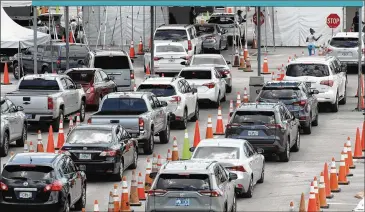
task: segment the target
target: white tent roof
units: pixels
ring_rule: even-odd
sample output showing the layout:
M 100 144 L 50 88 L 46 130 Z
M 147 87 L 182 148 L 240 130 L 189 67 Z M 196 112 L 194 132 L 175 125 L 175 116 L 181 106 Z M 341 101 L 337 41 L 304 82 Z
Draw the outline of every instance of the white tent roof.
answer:
M 1 1 L 1 6 L 4 7 L 21 7 L 30 6 L 32 5 L 32 1 Z
M 22 48 L 27 48 L 29 47 L 34 46 L 34 33 L 33 29 L 30 29 L 20 26 L 9 17 L 2 7 L 1 8 L 1 44 L 0 48 L 19 48 L 19 44 L 21 49 Z M 39 32 L 37 32 L 37 44 L 43 44 L 50 41 L 50 35 L 45 33 Z

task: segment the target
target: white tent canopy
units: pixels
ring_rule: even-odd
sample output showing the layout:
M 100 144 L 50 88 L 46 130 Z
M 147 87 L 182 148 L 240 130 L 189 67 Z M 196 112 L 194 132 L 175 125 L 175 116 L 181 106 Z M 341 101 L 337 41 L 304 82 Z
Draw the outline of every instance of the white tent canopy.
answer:
M 20 26 L 9 17 L 2 7 L 1 8 L 1 44 L 0 48 L 27 48 L 33 46 L 34 46 L 34 33 L 33 29 L 30 29 Z M 50 41 L 50 35 L 45 33 L 39 32 L 37 32 L 37 44 L 43 44 Z
M 32 1 L 1 1 L 1 6 L 4 7 L 23 7 L 30 6 L 32 5 Z

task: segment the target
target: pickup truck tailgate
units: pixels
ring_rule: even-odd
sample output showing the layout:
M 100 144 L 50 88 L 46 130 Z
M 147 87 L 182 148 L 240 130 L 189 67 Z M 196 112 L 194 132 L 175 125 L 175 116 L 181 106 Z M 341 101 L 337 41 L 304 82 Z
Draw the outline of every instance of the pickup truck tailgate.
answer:
M 48 110 L 48 96 L 36 95 L 36 91 L 34 94 L 28 95 L 25 93 L 17 95 L 12 95 L 12 93 L 9 93 L 5 96 L 9 99 L 16 105 L 22 106 L 23 107 L 25 112 L 29 112 L 33 113 L 40 112 L 44 112 Z
M 118 115 L 92 115 L 91 118 L 91 123 L 94 124 L 119 124 L 123 126 L 129 133 L 134 134 L 138 134 L 139 132 L 139 117 L 134 115 L 122 115 L 124 116 Z

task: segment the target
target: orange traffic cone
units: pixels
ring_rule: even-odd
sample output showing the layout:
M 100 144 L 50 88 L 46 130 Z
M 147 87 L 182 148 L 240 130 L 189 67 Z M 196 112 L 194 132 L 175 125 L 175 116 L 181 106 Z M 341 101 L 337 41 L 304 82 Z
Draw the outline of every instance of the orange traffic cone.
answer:
M 8 70 L 8 66 L 6 62 L 4 65 L 4 72 L 3 81 L 2 85 L 9 85 L 13 83 L 10 83 L 9 73 Z
M 362 151 L 365 151 L 365 121 L 363 121 L 362 135 L 361 138 L 362 147 Z
M 25 139 L 23 150 L 24 154 L 25 153 L 29 152 L 28 145 L 28 143 Z
M 42 139 L 41 131 L 39 129 L 38 131 L 37 146 L 37 152 L 44 152 L 44 149 Z
M 149 177 L 151 176 L 149 176 L 152 170 L 151 162 L 149 158 L 147 158 L 147 163 L 145 175 L 145 192 L 148 192 L 151 188 L 151 187 L 153 180 Z
M 221 106 L 219 106 L 218 111 L 217 121 L 216 126 L 216 130 L 214 134 L 215 135 L 224 135 L 223 121 L 222 116 L 222 111 Z
M 172 161 L 176 161 L 179 160 L 179 152 L 177 142 L 177 138 L 175 137 L 173 137 L 173 146 L 172 157 Z
M 168 162 L 173 160 L 172 159 L 171 149 L 168 149 L 167 155 L 167 159 L 166 159 Z
M 138 47 L 138 51 L 137 54 L 140 55 L 144 55 L 143 48 L 142 36 L 141 35 L 140 40 Z
M 241 51 L 239 63 L 239 66 L 238 70 L 245 70 L 246 69 L 246 65 L 244 55 L 245 54 Z
M 130 207 L 129 197 L 128 192 L 128 187 L 127 180 L 126 176 L 123 176 L 122 181 L 122 188 L 121 201 L 120 212 L 131 212 Z
M 347 147 L 347 143 L 344 143 L 343 151 L 345 162 L 346 172 L 346 176 L 353 176 L 352 172 L 351 174 L 350 172 L 349 163 L 348 154 Z
M 362 159 L 365 157 L 362 154 L 362 146 L 360 137 L 360 133 L 359 128 L 357 128 L 356 133 L 356 139 L 354 153 L 353 158 L 356 159 Z
M 231 113 L 232 114 L 234 109 L 233 108 L 233 100 L 230 100 L 229 113 L 228 118 L 229 116 L 229 121 L 231 117 Z
M 72 43 L 70 44 L 74 43 L 73 36 L 73 34 L 71 30 L 69 33 L 69 43 Z
M 200 134 L 199 122 L 200 121 L 196 120 L 195 131 L 194 136 L 194 140 L 193 147 L 196 147 L 199 143 L 201 141 Z
M 250 56 L 248 54 L 246 61 L 245 59 L 246 69 L 245 68 L 244 72 L 253 72 L 252 68 L 251 70 Z
M 150 69 L 149 65 L 147 65 L 146 70 L 146 75 L 150 75 L 151 73 L 150 74 Z
M 50 153 L 55 153 L 54 142 L 53 132 L 52 125 L 50 125 L 49 130 L 48 139 L 47 148 L 47 152 Z
M 307 211 L 310 212 L 318 212 L 317 207 L 317 200 L 315 194 L 314 184 L 312 180 L 310 188 L 310 192 L 308 204 Z
M 320 202 L 318 188 L 318 184 L 317 177 L 314 177 L 313 183 L 314 187 L 315 194 L 316 200 L 317 211 L 320 211 Z
M 161 155 L 158 155 L 157 162 L 157 172 L 161 169 L 162 163 Z
M 58 137 L 57 145 L 57 149 L 61 149 L 64 144 L 65 140 L 63 126 L 63 120 L 60 120 L 59 128 Z
M 341 154 L 340 167 L 339 169 L 338 182 L 339 185 L 348 185 L 349 183 L 349 182 L 346 176 L 347 172 L 346 171 L 346 166 L 344 153 L 342 150 Z
M 243 99 L 243 103 L 248 103 L 249 101 L 246 87 L 244 88 Z
M 211 115 L 209 115 L 208 118 L 208 120 L 206 132 L 206 139 L 208 139 L 213 138 L 213 134 L 212 123 Z
M 319 194 L 320 204 L 320 208 L 329 208 L 329 205 L 327 204 L 326 197 L 326 188 L 327 184 L 326 186 L 324 178 L 324 174 L 325 173 L 321 172 L 319 184 Z
M 246 61 L 248 57 L 249 53 L 247 47 L 247 41 L 245 42 L 244 51 L 244 60 Z
M 232 66 L 233 67 L 239 67 L 240 66 L 239 61 L 239 54 L 237 48 L 234 56 L 234 62 Z
M 282 81 L 284 79 L 285 75 L 284 63 L 283 65 L 282 63 L 282 67 L 280 71 L 280 81 Z
M 95 200 L 94 203 L 94 212 L 100 212 L 99 207 L 98 200 Z
M 238 108 L 239 107 L 241 103 L 241 99 L 240 92 L 237 92 L 237 98 L 236 102 L 237 100 L 236 104 L 236 108 Z
M 140 172 L 139 171 L 138 178 L 138 196 L 139 200 L 146 200 L 145 191 L 143 183 L 142 173 Z
M 305 199 L 304 193 L 302 193 L 301 196 L 300 204 L 299 208 L 299 212 L 306 212 Z
M 69 118 L 69 125 L 68 134 L 71 132 L 74 126 L 73 122 L 73 118 L 71 115 Z
M 134 45 L 134 41 L 132 39 L 131 43 L 129 53 L 130 58 L 136 58 L 135 53 Z
M 152 159 L 152 172 L 158 172 L 157 163 L 157 157 L 155 153 L 154 152 Z
M 118 191 L 118 184 L 114 184 L 113 196 L 114 212 L 119 212 L 120 210 L 120 205 Z
M 261 74 L 270 74 L 268 66 L 268 62 L 267 55 L 265 54 L 263 66 L 263 70 Z
M 258 48 L 257 44 L 257 40 L 255 35 L 254 35 L 251 48 L 253 49 L 257 49 Z
M 324 165 L 324 171 L 323 169 L 324 175 L 324 180 L 326 187 L 325 185 L 326 191 L 325 189 L 326 193 L 326 197 L 327 199 L 331 199 L 333 198 L 333 194 L 331 192 L 331 188 L 330 184 L 329 175 L 328 166 L 326 162 Z
M 337 193 L 341 191 L 341 189 L 339 188 L 337 172 L 336 163 L 334 158 L 332 158 L 330 174 L 330 186 L 331 192 Z
M 110 192 L 109 195 L 108 208 L 108 212 L 114 212 L 114 207 L 113 196 L 113 192 Z
M 77 113 L 76 122 L 76 126 L 79 126 L 81 124 L 80 119 L 80 113 Z
M 29 152 L 34 152 L 34 149 L 32 141 L 30 141 L 29 144 Z
M 134 169 L 132 172 L 132 178 L 130 192 L 130 206 L 140 206 L 142 205 L 140 201 L 139 202 L 138 191 L 137 177 Z

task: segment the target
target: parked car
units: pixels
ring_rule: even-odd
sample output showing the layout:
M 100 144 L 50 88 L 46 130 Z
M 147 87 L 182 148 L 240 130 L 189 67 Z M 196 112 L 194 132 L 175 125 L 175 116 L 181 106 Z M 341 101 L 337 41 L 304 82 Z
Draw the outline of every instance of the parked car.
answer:
M 0 97 L 1 111 L 1 129 L 0 152 L 0 157 L 4 157 L 7 156 L 9 148 L 9 144 L 14 141 L 16 141 L 16 145 L 19 147 L 23 146 L 25 141 L 27 138 L 27 121 L 25 115 L 23 111 L 24 110 L 22 106 L 17 106 L 11 101 L 4 97 Z
M 71 207 L 80 210 L 86 206 L 86 202 L 87 182 L 85 173 L 76 166 L 69 156 L 63 154 L 45 153 L 18 153 L 11 157 L 4 167 L 2 171 L 0 182 L 1 187 L 0 192 L 0 208 L 4 211 L 20 211 L 24 210 L 45 211 L 52 211 L 69 212 Z
M 243 103 L 234 111 L 226 127 L 225 136 L 227 138 L 246 139 L 249 143 L 256 148 L 261 148 L 264 150 L 264 154 L 268 156 L 272 155 L 274 156 L 278 155 L 280 160 L 287 163 L 290 159 L 290 151 L 299 151 L 300 147 L 300 121 L 293 116 L 283 103 L 279 102 L 275 103 L 258 103 Z
M 86 94 L 86 105 L 95 106 L 99 106 L 100 103 L 103 97 L 104 96 L 117 90 L 117 86 L 113 80 L 115 78 L 112 76 L 108 76 L 102 69 L 96 68 L 75 68 L 68 70 L 64 73 L 67 75 L 76 83 L 81 85 L 84 90 Z
M 275 102 L 280 101 L 285 104 L 287 108 L 295 117 L 299 119 L 302 128 L 306 134 L 311 134 L 312 126 L 318 126 L 319 115 L 318 100 L 314 95 L 320 92 L 317 90 L 312 90 L 312 92 L 305 82 L 297 81 L 275 81 L 273 82 L 266 82 L 255 101 L 262 102 Z
M 197 88 L 198 92 L 198 101 L 202 102 L 215 103 L 213 104 L 219 108 L 221 101 L 226 101 L 226 83 L 224 79 L 220 73 L 213 67 L 190 66 L 182 69 L 178 76 L 186 79 L 189 84 L 194 88 Z
M 87 173 L 111 174 L 116 181 L 121 181 L 125 169 L 129 168 L 134 169 L 137 167 L 138 153 L 138 141 L 132 138 L 130 134 L 120 125 L 80 125 L 73 128 L 60 151 L 65 154 L 69 155 L 75 163 L 83 169 Z
M 221 164 L 215 161 L 195 161 L 189 160 L 187 161 L 173 161 L 163 165 L 161 169 L 158 173 L 154 172 L 149 175 L 154 179 L 151 189 L 148 193 L 145 209 L 146 212 L 161 211 L 209 211 L 213 212 L 232 211 L 237 211 L 237 206 L 234 182 L 237 178 L 237 174 L 228 172 Z
M 86 96 L 84 91 L 81 86 L 74 83 L 69 76 L 65 75 L 51 74 L 43 74 L 39 75 L 30 75 L 22 77 L 19 82 L 16 90 L 12 92 L 6 93 L 6 97 L 16 105 L 23 105 L 25 114 L 27 120 L 30 124 L 34 123 L 38 124 L 41 122 L 51 122 L 54 131 L 58 131 L 60 121 L 65 117 L 79 113 L 81 123 L 85 118 L 85 112 Z
M 137 137 L 140 145 L 142 146 L 145 154 L 152 154 L 154 147 L 154 136 L 159 136 L 161 143 L 168 143 L 170 136 L 170 125 L 171 117 L 170 112 L 167 111 L 167 102 L 162 101 L 160 102 L 155 95 L 149 92 L 116 92 L 104 96 L 101 105 L 96 113 L 92 114 L 88 121 L 93 124 L 121 124 L 133 137 Z
M 335 57 L 330 56 L 326 57 L 302 57 L 290 62 L 287 66 L 286 74 L 284 78 L 285 81 L 301 81 L 306 82 L 308 86 L 312 89 L 318 90 L 320 92 L 315 96 L 320 104 L 329 103 L 329 108 L 334 112 L 338 112 L 339 104 L 346 104 L 347 78 L 347 69 L 346 65 L 341 65 L 341 62 Z M 327 105 L 322 107 L 328 107 Z
M 197 32 L 197 35 L 201 37 L 202 41 L 202 49 L 203 53 L 210 51 L 213 51 L 219 54 L 220 54 L 221 50 L 225 50 L 228 49 L 228 45 L 227 36 L 225 33 L 229 32 L 225 29 L 221 29 L 221 27 L 217 24 L 195 24 L 195 28 Z
M 117 91 L 132 91 L 133 89 L 135 77 L 134 76 L 134 70 L 133 63 L 134 61 L 130 59 L 129 54 L 123 50 L 121 51 L 111 51 L 95 50 L 90 52 L 89 52 L 84 60 L 79 62 L 85 67 L 90 68 L 99 68 L 103 70 L 109 77 L 113 77 L 113 79 L 117 86 Z
M 236 193 L 240 196 L 251 198 L 253 195 L 254 186 L 258 183 L 264 183 L 265 158 L 262 154 L 263 150 L 259 148 L 255 150 L 248 141 L 241 139 L 236 139 L 218 138 L 216 139 L 207 139 L 200 141 L 197 147 L 190 148 L 193 153 L 191 160 L 203 160 L 210 161 L 214 160 L 219 162 L 224 167 L 231 172 L 237 174 L 238 178 L 234 181 Z
M 184 66 L 180 63 L 189 59 L 188 54 L 183 45 L 183 44 L 175 42 L 171 43 L 161 42 L 163 43 L 156 43 L 154 50 L 154 73 L 157 74 L 167 73 L 170 74 L 178 74 Z M 151 68 L 151 53 L 147 52 L 144 55 L 144 70 L 146 73 L 147 67 Z
M 174 114 L 174 120 L 170 120 L 176 122 L 182 130 L 187 128 L 188 120 L 195 121 L 199 119 L 199 110 L 197 89 L 191 87 L 187 81 L 183 78 L 173 77 L 175 78 L 165 77 L 155 77 L 151 75 L 147 78 L 138 86 L 137 91 L 142 92 L 152 92 L 156 96 L 159 101 L 165 101 L 168 103 L 167 110 L 173 114 Z
M 194 55 L 190 60 L 186 62 L 182 62 L 182 64 L 189 66 L 210 66 L 215 68 L 221 75 L 224 79 L 226 83 L 226 91 L 227 93 L 231 93 L 232 89 L 232 70 L 231 63 L 230 61 L 226 61 L 224 57 L 222 55 L 212 54 L 200 54 L 198 55 Z

